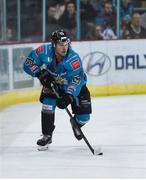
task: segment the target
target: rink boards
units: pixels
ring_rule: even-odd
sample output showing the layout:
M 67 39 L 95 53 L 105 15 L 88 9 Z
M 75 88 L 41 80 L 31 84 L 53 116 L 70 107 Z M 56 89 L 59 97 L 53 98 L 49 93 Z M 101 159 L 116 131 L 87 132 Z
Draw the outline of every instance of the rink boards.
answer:
M 99 96 L 114 95 L 141 94 L 146 94 L 146 54 L 145 50 L 146 44 L 146 40 L 115 40 L 111 41 L 94 41 L 72 42 L 72 46 L 75 51 L 79 54 L 83 62 L 83 67 L 87 75 L 88 81 L 88 86 L 93 97 Z M 0 61 L 1 67 L 1 71 L 4 71 L 5 66 L 4 61 L 8 61 L 9 66 L 7 70 L 9 75 L 8 76 L 1 74 L 0 79 L 1 85 L 3 88 L 7 81 L 7 90 L 3 89 L 3 93 L 1 93 L 0 98 L 0 108 L 2 108 L 12 104 L 16 104 L 22 102 L 26 102 L 37 101 L 41 90 L 40 85 L 37 79 L 33 79 L 24 73 L 22 69 L 23 62 L 28 54 L 32 49 L 42 45 L 37 43 L 38 44 L 30 44 L 4 45 L 0 46 L 0 52 L 1 56 Z M 5 54 L 5 58 L 3 57 Z

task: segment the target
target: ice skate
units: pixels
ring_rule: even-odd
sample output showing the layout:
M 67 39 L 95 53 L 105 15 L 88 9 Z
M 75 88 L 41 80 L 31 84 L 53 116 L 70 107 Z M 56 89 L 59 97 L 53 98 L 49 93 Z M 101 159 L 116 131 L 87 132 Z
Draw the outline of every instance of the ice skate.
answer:
M 38 149 L 40 151 L 45 151 L 49 149 L 49 144 L 53 143 L 52 142 L 52 137 L 49 135 L 43 135 L 43 137 L 37 141 Z

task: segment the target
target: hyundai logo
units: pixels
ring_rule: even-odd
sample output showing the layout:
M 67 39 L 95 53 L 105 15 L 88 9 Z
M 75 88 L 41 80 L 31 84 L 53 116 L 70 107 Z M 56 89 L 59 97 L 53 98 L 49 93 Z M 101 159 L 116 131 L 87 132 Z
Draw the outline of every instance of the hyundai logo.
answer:
M 105 54 L 101 52 L 96 51 L 94 52 L 89 53 L 83 57 L 83 66 L 86 73 L 91 76 L 100 76 L 106 73 L 110 69 L 111 65 L 111 61 L 109 57 Z

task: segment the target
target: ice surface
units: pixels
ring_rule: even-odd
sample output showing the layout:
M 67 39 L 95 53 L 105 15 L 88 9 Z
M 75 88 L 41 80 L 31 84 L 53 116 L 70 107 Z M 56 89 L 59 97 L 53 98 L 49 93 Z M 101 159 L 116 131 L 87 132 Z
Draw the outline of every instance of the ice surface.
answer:
M 90 122 L 82 129 L 87 138 L 92 146 L 97 147 L 100 145 L 103 151 L 103 156 L 93 156 L 83 140 L 82 141 L 78 141 L 74 138 L 70 124 L 68 115 L 66 114 L 65 110 L 56 109 L 56 127 L 53 138 L 53 142 L 49 151 L 43 152 L 37 151 L 36 141 L 41 136 L 40 118 L 41 104 L 39 103 L 23 104 L 4 109 L 0 111 L 0 178 L 146 178 L 146 95 L 136 95 L 131 96 L 100 97 L 92 100 L 93 104 L 93 111 Z

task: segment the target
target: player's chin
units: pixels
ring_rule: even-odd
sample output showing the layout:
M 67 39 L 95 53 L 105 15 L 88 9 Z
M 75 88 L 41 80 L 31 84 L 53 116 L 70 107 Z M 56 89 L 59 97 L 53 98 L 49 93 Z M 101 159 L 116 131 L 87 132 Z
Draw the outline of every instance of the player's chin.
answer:
M 66 56 L 67 52 L 61 52 L 61 54 L 60 52 L 61 56 Z

